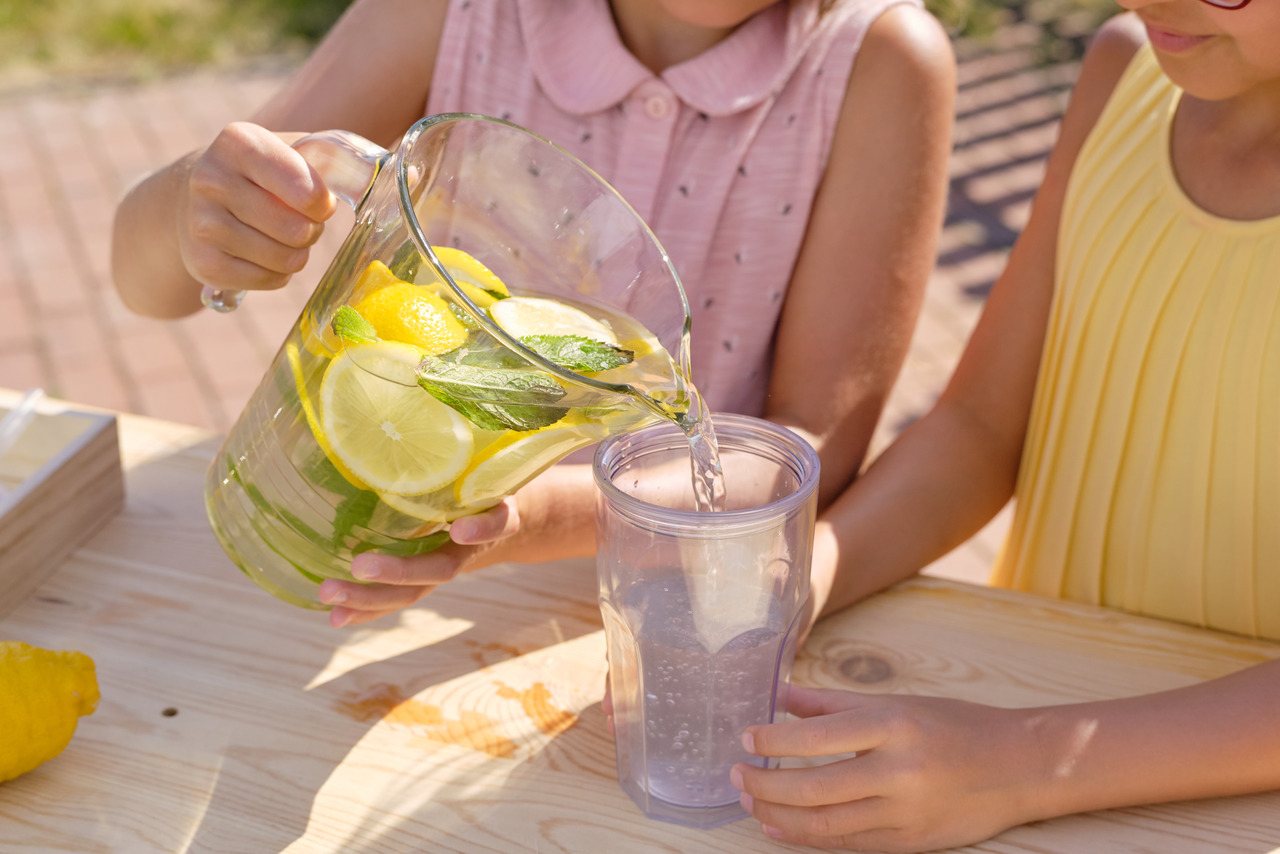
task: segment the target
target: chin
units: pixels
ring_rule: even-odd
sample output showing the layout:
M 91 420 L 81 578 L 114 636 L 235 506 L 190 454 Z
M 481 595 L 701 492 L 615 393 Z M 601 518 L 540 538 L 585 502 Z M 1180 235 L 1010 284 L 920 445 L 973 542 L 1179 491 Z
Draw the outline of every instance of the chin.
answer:
M 1164 73 L 1188 95 L 1204 101 L 1222 101 L 1238 96 L 1252 87 L 1249 83 L 1238 78 L 1234 75 L 1222 73 L 1214 74 L 1205 71 L 1209 63 L 1188 57 L 1176 57 L 1163 55 L 1157 50 L 1156 57 Z
M 732 29 L 740 25 L 761 11 L 774 5 L 778 0 L 659 0 L 668 14 L 689 25 L 709 29 Z

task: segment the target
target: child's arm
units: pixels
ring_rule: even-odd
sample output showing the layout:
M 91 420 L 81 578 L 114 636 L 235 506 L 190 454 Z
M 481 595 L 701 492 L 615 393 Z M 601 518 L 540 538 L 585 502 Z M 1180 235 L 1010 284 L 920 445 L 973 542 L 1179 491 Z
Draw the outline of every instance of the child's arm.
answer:
M 1025 709 L 996 708 L 943 698 L 874 695 L 792 688 L 790 710 L 804 720 L 750 728 L 743 742 L 762 756 L 818 756 L 859 753 L 818 768 L 769 770 L 743 764 L 735 767 L 734 781 L 744 792 L 744 803 L 768 834 L 794 843 L 882 851 L 926 851 L 978 842 L 1014 825 L 1089 810 L 1280 789 L 1280 726 L 1274 713 L 1280 702 L 1280 659 L 1209 682 L 1165 692 L 1117 700 Z
M 197 311 L 202 283 L 228 290 L 256 290 L 280 288 L 303 266 L 335 204 L 321 180 L 288 145 L 303 132 L 334 128 L 349 130 L 387 146 L 423 113 L 446 3 L 442 0 L 357 0 L 289 83 L 247 123 L 230 124 L 206 149 L 194 151 L 144 179 L 126 194 L 117 210 L 113 227 L 112 270 L 116 287 L 124 303 L 137 313 L 171 318 Z
M 936 253 L 946 201 L 956 85 L 954 56 L 946 33 L 933 17 L 919 8 L 904 5 L 888 9 L 868 30 L 854 66 L 826 168 L 814 205 L 780 320 L 765 416 L 804 435 L 819 453 L 822 467 L 819 508 L 831 503 L 858 473 L 884 405 L 906 357 Z
M 907 428 L 819 520 L 815 538 L 812 596 L 816 615 L 831 612 L 910 576 L 974 534 L 1006 503 L 1014 490 L 1052 298 L 1059 214 L 1074 160 L 1119 78 L 1144 37 L 1137 21 L 1121 16 L 1101 29 L 1085 60 L 1029 220 L 987 302 L 982 315 L 948 385 L 930 412 Z
M 915 7 L 901 6 L 887 11 L 868 31 L 848 86 L 825 175 L 816 197 L 804 243 L 789 287 L 778 333 L 766 417 L 798 431 L 817 448 L 822 466 L 820 503 L 830 502 L 856 473 L 906 353 L 934 259 L 944 208 L 954 108 L 954 59 L 946 34 L 932 17 Z M 410 605 L 458 574 L 503 561 L 535 562 L 594 554 L 594 489 L 589 466 L 557 466 L 540 476 L 497 511 L 454 522 L 452 543 L 432 553 L 406 559 L 369 553 L 353 560 L 353 573 L 377 586 L 329 580 L 320 589 L 321 600 L 336 605 L 330 619 L 336 625 L 365 622 Z

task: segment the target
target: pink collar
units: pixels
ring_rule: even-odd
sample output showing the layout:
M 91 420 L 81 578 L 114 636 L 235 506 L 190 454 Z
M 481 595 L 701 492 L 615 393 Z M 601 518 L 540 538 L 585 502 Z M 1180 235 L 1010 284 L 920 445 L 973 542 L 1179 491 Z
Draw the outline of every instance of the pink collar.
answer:
M 775 3 L 743 24 L 728 38 L 697 57 L 667 69 L 658 77 L 647 69 L 622 45 L 607 0 L 517 0 L 519 17 L 535 78 L 549 99 L 566 112 L 579 115 L 602 111 L 622 102 L 645 82 L 660 79 L 688 106 L 714 117 L 749 110 L 780 90 L 794 70 L 816 30 L 818 4 L 812 0 Z

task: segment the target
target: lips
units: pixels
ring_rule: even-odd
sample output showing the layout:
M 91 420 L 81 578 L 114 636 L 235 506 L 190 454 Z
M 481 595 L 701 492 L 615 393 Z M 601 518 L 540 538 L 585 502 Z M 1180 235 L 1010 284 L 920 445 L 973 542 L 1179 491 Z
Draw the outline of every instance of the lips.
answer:
M 1165 53 L 1181 53 L 1192 49 L 1209 40 L 1212 36 L 1198 35 L 1188 35 L 1162 29 L 1150 23 L 1145 23 L 1146 30 L 1150 41 L 1154 48 Z

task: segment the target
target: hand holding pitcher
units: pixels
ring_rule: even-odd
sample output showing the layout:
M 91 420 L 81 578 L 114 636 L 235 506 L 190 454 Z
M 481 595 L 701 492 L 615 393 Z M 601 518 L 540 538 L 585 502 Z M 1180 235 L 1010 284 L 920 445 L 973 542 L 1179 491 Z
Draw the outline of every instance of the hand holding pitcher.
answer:
M 281 137 L 255 124 L 241 122 L 228 125 L 190 165 L 185 188 L 185 204 L 181 206 L 176 230 L 182 260 L 191 277 L 204 285 L 233 294 L 249 290 L 271 290 L 284 286 L 307 262 L 310 248 L 323 233 L 323 224 L 336 211 L 336 202 L 321 174 Z

